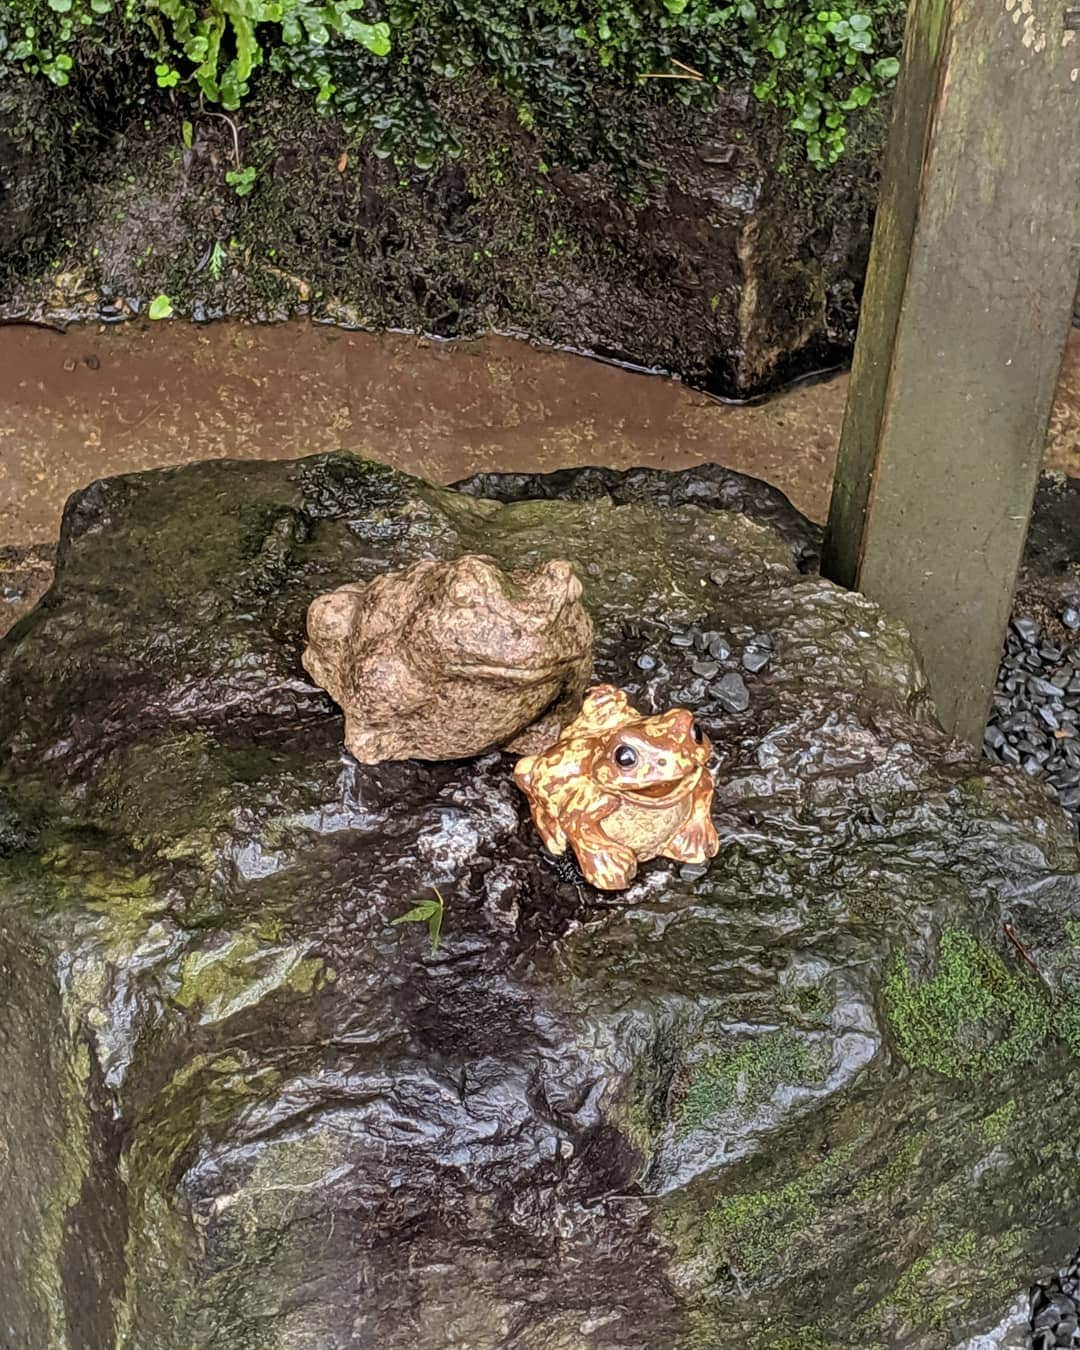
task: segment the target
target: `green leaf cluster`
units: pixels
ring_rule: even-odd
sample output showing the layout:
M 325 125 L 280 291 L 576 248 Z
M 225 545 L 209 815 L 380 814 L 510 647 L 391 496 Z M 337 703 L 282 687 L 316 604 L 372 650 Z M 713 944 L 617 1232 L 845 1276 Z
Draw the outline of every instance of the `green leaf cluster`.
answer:
M 472 72 L 508 97 L 522 126 L 535 130 L 564 162 L 632 159 L 636 128 L 599 122 L 594 99 L 598 89 L 638 89 L 648 98 L 706 107 L 719 86 L 749 82 L 758 100 L 784 110 L 809 159 L 822 168 L 836 161 L 845 149 L 850 117 L 879 97 L 895 79 L 903 0 L 837 0 L 829 10 L 800 0 L 514 0 L 494 6 L 487 0 L 255 0 L 11 0 L 0 8 L 0 75 L 6 66 L 66 84 L 100 40 L 143 53 L 159 88 L 192 92 L 230 112 L 241 106 L 260 67 L 277 72 L 313 94 L 318 107 L 331 109 L 357 132 L 371 132 L 376 153 L 425 167 L 460 153 L 459 131 L 442 109 L 445 87 Z

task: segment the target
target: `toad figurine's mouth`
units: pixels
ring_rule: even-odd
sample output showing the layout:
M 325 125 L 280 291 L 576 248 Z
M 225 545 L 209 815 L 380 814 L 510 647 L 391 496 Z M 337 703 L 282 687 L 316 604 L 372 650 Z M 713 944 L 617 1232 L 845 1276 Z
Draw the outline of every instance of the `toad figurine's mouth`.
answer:
M 636 802 L 658 806 L 671 804 L 692 792 L 700 776 L 699 770 L 674 780 L 668 780 L 640 787 L 629 787 L 621 789 L 621 795 Z

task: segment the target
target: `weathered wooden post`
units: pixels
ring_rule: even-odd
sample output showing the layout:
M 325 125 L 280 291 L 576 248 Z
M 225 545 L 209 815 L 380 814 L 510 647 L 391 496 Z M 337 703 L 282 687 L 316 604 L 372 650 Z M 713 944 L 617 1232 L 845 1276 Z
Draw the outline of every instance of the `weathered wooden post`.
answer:
M 1043 449 L 1049 410 L 1068 331 L 1080 251 L 1080 0 L 969 0 L 912 0 L 829 517 L 823 571 L 840 584 L 859 588 L 908 623 L 926 662 L 940 715 L 946 728 L 972 741 L 981 741 Z

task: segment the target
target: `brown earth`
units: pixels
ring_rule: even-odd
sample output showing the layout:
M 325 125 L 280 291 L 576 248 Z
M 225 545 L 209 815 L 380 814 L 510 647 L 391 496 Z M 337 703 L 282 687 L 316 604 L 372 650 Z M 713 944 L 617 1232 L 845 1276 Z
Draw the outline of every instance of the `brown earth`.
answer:
M 444 343 L 402 334 L 369 334 L 295 322 L 273 326 L 159 324 L 73 328 L 67 335 L 25 325 L 0 326 L 0 541 L 20 546 L 52 544 L 69 493 L 99 477 L 207 458 L 286 458 L 333 448 L 355 449 L 432 480 L 446 483 L 484 469 L 540 471 L 585 464 L 674 468 L 712 460 L 774 483 L 815 520 L 825 518 L 847 383 L 846 375 L 797 387 L 763 405 L 723 404 L 680 383 L 504 337 Z M 1080 476 L 1080 330 L 1072 330 L 1050 428 L 1045 465 Z M 43 555 L 0 555 L 1 629 L 33 603 L 49 581 Z

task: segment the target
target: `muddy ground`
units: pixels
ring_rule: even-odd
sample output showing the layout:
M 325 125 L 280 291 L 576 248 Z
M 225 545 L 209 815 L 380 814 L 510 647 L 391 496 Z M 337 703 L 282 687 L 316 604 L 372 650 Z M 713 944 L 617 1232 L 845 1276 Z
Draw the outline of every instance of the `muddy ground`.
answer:
M 40 595 L 50 576 L 48 548 L 56 538 L 64 502 L 71 492 L 98 477 L 208 458 L 276 459 L 341 447 L 359 450 L 435 481 L 450 482 L 481 470 L 540 471 L 585 464 L 674 468 L 713 461 L 772 482 L 812 519 L 825 518 L 847 385 L 847 375 L 796 386 L 768 402 L 741 406 L 723 403 L 673 381 L 506 337 L 443 343 L 411 335 L 359 333 L 300 321 L 270 326 L 158 324 L 74 327 L 66 335 L 26 325 L 0 326 L 0 543 L 38 550 L 0 556 L 0 627 L 8 626 Z M 1080 330 L 1074 329 L 1062 370 L 1047 446 L 1046 466 L 1080 476 Z

